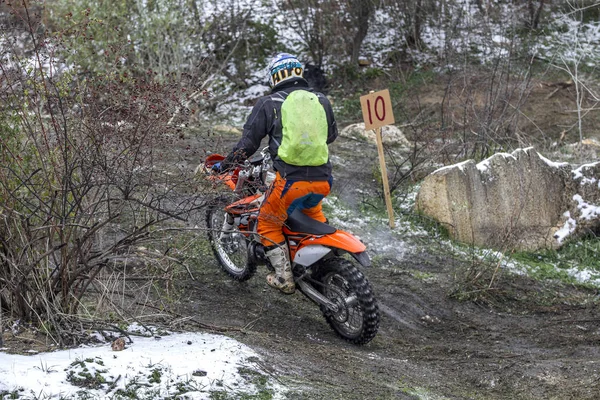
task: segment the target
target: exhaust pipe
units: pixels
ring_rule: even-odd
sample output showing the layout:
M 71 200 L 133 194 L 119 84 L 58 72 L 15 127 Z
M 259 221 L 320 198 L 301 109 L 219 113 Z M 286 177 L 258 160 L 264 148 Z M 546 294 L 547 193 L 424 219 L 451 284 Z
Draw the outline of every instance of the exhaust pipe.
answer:
M 315 289 L 312 285 L 309 284 L 305 281 L 301 279 L 295 282 L 300 288 L 305 295 L 318 304 L 323 305 L 336 314 L 339 310 L 338 305 L 332 302 Z

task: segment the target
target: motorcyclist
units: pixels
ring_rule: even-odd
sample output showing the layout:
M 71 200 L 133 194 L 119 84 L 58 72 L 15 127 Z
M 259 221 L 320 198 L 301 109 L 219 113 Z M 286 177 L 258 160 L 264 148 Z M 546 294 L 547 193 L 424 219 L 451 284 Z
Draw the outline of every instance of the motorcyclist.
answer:
M 338 132 L 331 104 L 326 96 L 309 88 L 308 82 L 303 78 L 304 67 L 293 54 L 279 53 L 271 61 L 268 68 L 269 83 L 272 90 L 270 94 L 259 98 L 245 124 L 242 137 L 222 163 L 216 165 L 214 169 L 221 172 L 245 160 L 257 151 L 263 138 L 269 135 L 269 150 L 277 176 L 267 192 L 259 213 L 257 230 L 268 258 L 276 273 L 267 275 L 267 284 L 287 294 L 293 293 L 295 288 L 287 244 L 282 232 L 282 228 L 288 215 L 297 208 L 312 218 L 322 222 L 326 221 L 321 204 L 323 198 L 329 194 L 332 182 L 331 167 L 327 145 L 336 139 Z

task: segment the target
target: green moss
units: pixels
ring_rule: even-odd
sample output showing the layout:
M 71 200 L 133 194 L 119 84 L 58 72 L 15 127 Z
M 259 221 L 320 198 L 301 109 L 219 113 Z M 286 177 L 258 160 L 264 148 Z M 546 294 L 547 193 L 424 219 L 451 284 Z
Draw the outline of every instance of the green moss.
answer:
M 85 369 L 79 372 L 71 371 L 67 372 L 67 381 L 75 386 L 92 389 L 98 389 L 102 387 L 102 385 L 108 383 L 102 374 L 108 372 L 108 370 L 99 370 L 90 372 L 89 370 Z
M 3 399 L 10 400 L 15 399 L 19 399 L 20 397 L 19 391 L 23 391 L 22 389 L 20 390 L 14 390 L 10 392 L 8 391 L 0 391 L 0 398 Z
M 542 250 L 535 252 L 518 252 L 513 255 L 514 259 L 528 266 L 532 276 L 539 279 L 557 279 L 567 283 L 577 283 L 575 279 L 567 270 L 584 270 L 596 272 L 596 277 L 600 277 L 600 242 L 600 238 L 596 237 L 592 235 L 580 240 L 569 242 L 564 245 L 558 250 Z
M 429 281 L 434 279 L 434 275 L 433 274 L 420 271 L 411 271 L 411 275 L 417 279 L 425 281 Z
M 154 368 L 151 373 L 148 377 L 149 384 L 150 383 L 160 383 L 161 381 L 162 372 L 160 368 Z

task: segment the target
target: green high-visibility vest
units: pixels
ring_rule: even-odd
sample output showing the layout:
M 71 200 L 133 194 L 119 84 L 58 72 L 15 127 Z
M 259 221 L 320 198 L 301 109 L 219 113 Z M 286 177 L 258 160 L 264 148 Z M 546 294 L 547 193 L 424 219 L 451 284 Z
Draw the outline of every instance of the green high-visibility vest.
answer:
M 282 141 L 278 150 L 278 157 L 288 164 L 296 166 L 319 166 L 328 162 L 328 148 L 327 144 L 328 126 L 325 109 L 320 102 L 318 96 L 311 92 L 303 90 L 295 90 L 288 95 L 281 107 L 282 129 Z

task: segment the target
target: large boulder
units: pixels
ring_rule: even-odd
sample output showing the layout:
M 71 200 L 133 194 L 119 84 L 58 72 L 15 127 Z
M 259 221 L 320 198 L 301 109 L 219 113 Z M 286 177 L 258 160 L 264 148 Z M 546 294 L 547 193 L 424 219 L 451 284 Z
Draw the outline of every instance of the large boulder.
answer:
M 518 150 L 512 153 L 499 153 L 477 164 L 472 160 L 439 169 L 425 178 L 417 196 L 416 209 L 447 226 L 451 236 L 458 241 L 483 247 L 528 250 L 559 247 L 567 237 L 599 225 L 600 219 L 600 187 L 597 180 L 600 175 L 600 163 L 586 165 L 574 170 L 566 163 L 555 163 L 543 157 L 532 148 Z

